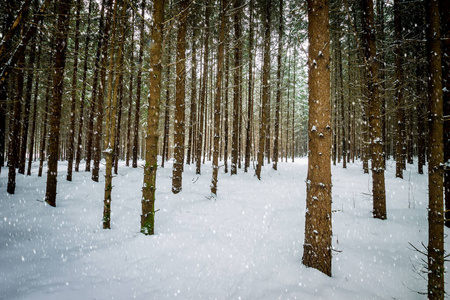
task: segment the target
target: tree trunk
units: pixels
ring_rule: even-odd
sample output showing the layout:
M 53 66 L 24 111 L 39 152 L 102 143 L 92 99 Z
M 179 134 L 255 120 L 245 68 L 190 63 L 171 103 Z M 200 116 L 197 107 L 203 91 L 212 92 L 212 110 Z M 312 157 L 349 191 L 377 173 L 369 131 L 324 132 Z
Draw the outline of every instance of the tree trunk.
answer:
M 446 226 L 450 228 L 450 56 L 450 3 L 447 1 L 440 1 L 441 30 L 442 64 L 443 86 L 443 97 L 444 129 L 444 160 L 445 164 L 444 177 L 444 189 L 445 207 L 446 215 L 445 213 Z
M 225 33 L 226 15 L 227 0 L 221 0 L 221 12 L 220 16 L 221 20 L 220 26 L 218 51 L 217 74 L 216 89 L 214 105 L 214 133 L 213 156 L 213 163 L 212 161 L 213 170 L 211 192 L 212 194 L 217 195 L 217 187 L 219 166 L 218 163 L 219 158 L 220 136 L 220 120 L 221 116 L 220 112 L 221 102 L 222 82 L 224 62 L 224 51 Z
M 187 164 L 190 164 L 191 162 L 192 153 L 196 151 L 194 147 L 195 143 L 195 137 L 197 122 L 196 123 L 197 113 L 196 115 L 197 106 L 196 101 L 197 97 L 197 80 L 196 76 L 197 68 L 197 60 L 196 56 L 197 50 L 197 45 L 196 41 L 197 37 L 197 30 L 193 28 L 192 43 L 192 52 L 191 75 L 191 99 L 190 116 L 188 144 L 187 155 Z
M 61 117 L 61 107 L 63 94 L 64 76 L 67 42 L 67 37 L 69 29 L 70 11 L 72 0 L 64 0 L 58 3 L 58 15 L 57 28 L 55 36 L 55 51 L 53 73 L 53 84 L 52 101 L 50 117 L 49 145 L 48 148 L 48 163 L 47 182 L 45 200 L 49 205 L 55 207 L 56 205 L 57 183 L 57 172 L 59 153 L 60 127 Z
M 202 71 L 202 82 L 200 98 L 199 124 L 197 141 L 196 174 L 201 175 L 201 166 L 202 150 L 203 144 L 207 140 L 203 141 L 204 134 L 203 133 L 203 128 L 205 123 L 206 115 L 204 112 L 205 107 L 206 93 L 206 88 L 208 76 L 208 66 L 209 44 L 209 36 L 210 32 L 209 25 L 209 18 L 211 13 L 210 2 L 209 0 L 205 1 L 206 6 L 205 15 L 204 43 L 203 73 Z
M 81 0 L 77 0 L 76 6 L 75 25 L 74 50 L 74 58 L 72 75 L 71 104 L 71 109 L 69 129 L 69 137 L 68 160 L 67 181 L 72 181 L 72 177 L 73 163 L 75 151 L 74 147 L 75 143 L 75 116 L 76 112 L 77 90 L 78 90 L 77 85 L 78 62 L 79 40 L 80 14 L 81 6 Z
M 164 12 L 164 0 L 153 2 L 153 25 L 151 33 L 151 38 L 153 42 L 150 48 L 150 66 L 152 71 L 150 73 L 150 85 L 149 108 L 147 122 L 146 153 L 145 151 L 146 163 L 144 167 L 144 183 L 142 199 L 141 232 L 147 235 L 154 235 L 154 218 L 155 212 L 154 207 L 155 201 L 157 164 L 158 144 L 158 130 L 161 87 L 161 66 L 162 52 L 163 34 Z
M 130 55 L 129 53 L 130 59 L 130 72 L 128 96 L 128 110 L 127 123 L 126 146 L 126 166 L 129 167 L 129 163 L 131 154 L 131 126 L 132 122 L 131 121 L 133 101 L 133 67 L 132 63 L 134 62 L 134 38 L 135 18 L 135 14 L 132 10 L 131 34 Z
M 141 104 L 141 100 L 142 70 L 143 54 L 145 43 L 145 21 L 143 17 L 145 14 L 145 5 L 146 1 L 142 0 L 141 5 L 141 11 L 140 34 L 140 42 L 138 58 L 138 70 L 137 79 L 136 102 L 135 117 L 134 122 L 135 122 L 134 126 L 134 130 L 132 154 L 132 167 L 137 169 L 137 164 L 139 144 L 140 108 Z
M 75 171 L 78 172 L 79 170 L 79 165 L 81 161 L 82 151 L 82 142 L 84 118 L 84 107 L 86 99 L 87 74 L 88 66 L 89 47 L 91 32 L 90 34 L 91 21 L 90 23 L 92 8 L 92 0 L 89 1 L 88 22 L 85 41 L 84 64 L 83 68 L 82 85 L 82 89 L 80 102 L 79 115 L 79 123 L 77 139 L 76 158 L 75 167 Z
M 172 192 L 175 194 L 179 193 L 182 189 L 182 176 L 184 156 L 184 145 L 185 123 L 185 90 L 186 68 L 185 58 L 186 44 L 186 37 L 188 9 L 189 1 L 187 0 L 183 0 L 180 4 L 180 16 L 177 40 L 176 86 L 175 107 L 174 145 L 174 160 L 172 182 Z
M 49 65 L 46 83 L 45 104 L 45 106 L 43 114 L 43 121 L 42 128 L 43 126 L 41 141 L 39 156 L 40 161 L 39 164 L 38 177 L 41 177 L 43 172 L 43 163 L 46 156 L 46 152 L 47 130 L 47 124 L 49 108 L 50 91 L 50 87 L 52 78 L 52 69 L 53 60 L 51 60 L 49 64 Z M 52 41 L 53 43 L 53 38 Z
M 444 172 L 443 167 L 444 160 L 443 135 L 443 108 L 442 77 L 441 51 L 440 42 L 441 38 L 440 33 L 439 4 L 439 0 L 425 0 L 427 25 L 426 28 L 426 50 L 428 61 L 428 95 L 430 127 L 428 139 L 428 144 L 430 156 L 428 167 L 429 186 L 428 187 L 429 195 L 428 218 L 429 229 L 428 252 L 428 299 L 444 299 L 444 238 L 443 183 Z
M 239 137 L 240 133 L 239 128 L 240 113 L 241 99 L 241 88 L 240 90 L 241 78 L 240 76 L 241 72 L 241 6 L 241 0 L 236 0 L 234 3 L 234 9 L 236 10 L 234 13 L 234 32 L 235 36 L 234 43 L 234 81 L 233 104 L 233 122 L 232 139 L 231 162 L 231 170 L 230 174 L 233 175 L 237 174 L 238 155 L 239 147 Z
M 39 83 L 40 81 L 39 76 L 36 76 L 33 103 L 33 113 L 31 131 L 30 141 L 30 145 L 28 159 L 27 176 L 31 176 L 31 171 L 32 163 L 34 148 L 35 139 L 36 123 L 37 109 L 38 111 L 37 101 L 39 90 Z M 39 70 L 40 66 L 41 52 L 41 45 L 39 42 L 39 47 L 37 57 L 36 70 Z M 42 38 L 39 38 L 40 42 L 42 42 Z
M 403 178 L 403 171 L 405 167 L 405 138 L 406 140 L 405 131 L 405 104 L 403 98 L 403 63 L 401 43 L 402 39 L 402 30 L 400 6 L 397 0 L 394 3 L 394 24 L 396 44 L 394 49 L 395 55 L 395 95 L 397 110 L 396 148 L 396 177 Z
M 281 65 L 282 51 L 283 29 L 283 0 L 280 0 L 279 25 L 278 47 L 277 64 L 277 86 L 276 93 L 275 116 L 275 120 L 273 154 L 273 164 L 272 166 L 274 170 L 277 170 L 278 159 L 279 153 L 279 141 L 280 121 L 281 99 L 282 95 L 281 84 L 282 79 L 281 76 L 281 70 L 282 66 Z
M 365 18 L 363 23 L 365 47 L 367 89 L 369 102 L 369 123 L 371 143 L 371 165 L 373 188 L 373 218 L 386 219 L 386 206 L 385 185 L 384 166 L 383 162 L 384 158 L 384 148 L 382 139 L 380 109 L 380 103 L 378 87 L 378 66 L 379 68 L 376 52 L 374 21 L 373 0 L 365 0 L 364 5 L 364 14 Z
M 266 140 L 266 136 L 267 124 L 268 120 L 267 116 L 269 100 L 269 96 L 270 60 L 270 41 L 271 37 L 270 24 L 271 0 L 266 0 L 264 11 L 264 54 L 263 63 L 262 86 L 262 100 L 261 113 L 259 141 L 259 145 L 257 157 L 257 164 L 255 172 L 258 179 L 261 180 L 261 169 L 263 164 L 264 158 L 264 148 Z
M 247 117 L 246 140 L 245 157 L 244 168 L 244 172 L 247 172 L 250 165 L 250 159 L 252 148 L 252 136 L 253 114 L 253 90 L 254 92 L 253 83 L 253 53 L 254 49 L 253 16 L 253 1 L 250 1 L 250 5 L 249 34 L 248 58 L 249 62 L 248 79 L 248 94 Z
M 332 235 L 331 186 L 331 167 L 330 163 L 331 143 L 330 83 L 329 24 L 329 13 L 328 0 L 308 0 L 308 31 L 309 45 L 308 58 L 309 80 L 309 118 L 308 125 L 309 147 L 307 185 L 307 205 L 305 225 L 305 236 L 303 262 L 307 267 L 313 267 L 331 277 L 331 263 L 332 259 L 331 250 Z

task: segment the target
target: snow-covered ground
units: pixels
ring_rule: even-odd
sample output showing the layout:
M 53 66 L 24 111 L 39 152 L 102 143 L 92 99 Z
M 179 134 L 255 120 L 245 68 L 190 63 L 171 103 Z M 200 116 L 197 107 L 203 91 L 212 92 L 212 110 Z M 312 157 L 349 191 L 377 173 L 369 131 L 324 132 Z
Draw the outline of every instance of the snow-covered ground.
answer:
M 422 277 L 424 256 L 412 249 L 409 243 L 421 249 L 427 244 L 427 175 L 417 175 L 416 166 L 408 165 L 403 180 L 395 178 L 395 163 L 389 160 L 386 175 L 388 219 L 384 221 L 372 219 L 371 176 L 364 174 L 360 163 L 350 164 L 347 170 L 338 165 L 333 168 L 333 277 L 328 277 L 313 269 L 307 268 L 301 263 L 303 249 L 307 158 L 300 158 L 294 163 L 279 163 L 278 172 L 265 165 L 261 181 L 257 181 L 253 171 L 232 176 L 220 172 L 218 198 L 210 198 L 211 164 L 202 165 L 202 176 L 195 175 L 195 167 L 186 165 L 183 177 L 183 191 L 175 196 L 171 192 L 172 164 L 158 170 L 155 236 L 145 236 L 139 233 L 143 168 L 130 169 L 121 162 L 118 176 L 113 179 L 112 230 L 102 230 L 102 216 L 104 179 L 95 184 L 86 172 L 74 173 L 74 182 L 65 181 L 67 163 L 59 163 L 57 207 L 53 208 L 44 203 L 46 177 L 38 178 L 35 164 L 32 177 L 18 176 L 15 196 L 6 193 L 7 169 L 3 168 L 0 177 L 0 299 L 324 299 L 423 299 L 419 292 L 426 292 L 426 282 Z

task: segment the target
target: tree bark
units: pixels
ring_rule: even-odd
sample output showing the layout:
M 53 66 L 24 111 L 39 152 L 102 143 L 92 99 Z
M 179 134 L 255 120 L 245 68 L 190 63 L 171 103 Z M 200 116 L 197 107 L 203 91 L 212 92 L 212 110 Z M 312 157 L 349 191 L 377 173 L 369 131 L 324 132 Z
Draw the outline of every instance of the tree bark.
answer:
M 163 34 L 164 12 L 164 0 L 153 2 L 153 25 L 151 33 L 151 37 L 153 42 L 150 48 L 150 66 L 152 71 L 150 73 L 150 87 L 149 106 L 147 122 L 146 153 L 146 162 L 144 168 L 144 182 L 142 200 L 141 232 L 147 235 L 154 235 L 154 219 L 155 211 L 154 207 L 155 201 L 157 164 L 158 144 L 158 130 L 161 87 L 161 66 L 162 52 Z
M 62 95 L 63 97 L 64 74 L 66 56 L 67 38 L 69 27 L 71 0 L 63 0 L 58 3 L 58 17 L 56 34 L 55 39 L 55 51 L 53 73 L 53 84 L 52 101 L 50 117 L 49 145 L 48 148 L 48 165 L 47 180 L 45 200 L 49 205 L 55 207 L 56 205 L 57 183 L 57 172 L 59 153 L 60 130 Z
M 376 52 L 373 3 L 373 0 L 365 0 L 364 5 L 364 14 L 365 18 L 363 23 L 365 47 L 367 88 L 369 103 L 369 123 L 371 143 L 371 165 L 373 188 L 373 218 L 386 219 L 387 215 L 386 210 L 385 181 L 383 159 L 384 161 L 384 148 L 382 139 L 380 109 L 380 103 L 378 87 L 379 83 L 378 81 L 379 65 Z M 395 0 L 394 5 L 398 2 Z
M 278 159 L 279 153 L 279 141 L 280 121 L 281 99 L 282 95 L 281 84 L 282 79 L 281 76 L 281 71 L 282 67 L 281 65 L 282 51 L 283 29 L 283 0 L 280 0 L 279 25 L 278 47 L 277 64 L 277 86 L 276 93 L 275 116 L 275 120 L 273 154 L 273 164 L 272 166 L 274 170 L 277 170 Z
M 221 102 L 222 82 L 224 62 L 224 51 L 225 33 L 226 15 L 227 0 L 221 0 L 221 12 L 220 16 L 221 20 L 220 26 L 218 51 L 217 72 L 216 91 L 215 95 L 214 108 L 214 133 L 213 156 L 213 161 L 212 163 L 213 169 L 211 191 L 212 194 L 217 195 L 217 191 L 218 175 L 219 167 L 218 163 L 219 159 L 220 137 L 220 122 L 221 116 L 220 112 Z
M 332 259 L 331 248 L 332 236 L 331 185 L 331 166 L 330 162 L 331 144 L 330 69 L 329 38 L 329 5 L 327 0 L 308 0 L 308 29 L 309 49 L 308 53 L 309 85 L 309 112 L 308 131 L 309 143 L 307 189 L 304 252 L 302 261 L 305 266 L 314 268 L 331 277 L 331 263 Z
M 184 156 L 185 113 L 185 89 L 186 67 L 185 59 L 186 43 L 186 35 L 188 10 L 189 0 L 183 0 L 180 4 L 180 16 L 177 40 L 176 86 L 175 107 L 174 146 L 174 160 L 172 182 L 172 192 L 175 194 L 179 193 L 182 189 L 182 176 Z
M 74 150 L 75 142 L 75 128 L 76 110 L 77 94 L 78 86 L 77 88 L 78 79 L 77 75 L 78 71 L 78 63 L 79 41 L 80 13 L 81 7 L 81 0 L 77 0 L 76 5 L 75 26 L 74 49 L 74 58 L 72 75 L 71 104 L 71 108 L 69 130 L 69 137 L 68 160 L 68 166 L 66 180 L 68 181 L 72 181 L 73 162 L 75 154 L 75 148 Z
M 426 50 L 428 62 L 428 95 L 430 127 L 428 139 L 428 147 L 430 155 L 428 167 L 428 179 L 429 183 L 428 187 L 429 195 L 428 218 L 429 229 L 428 234 L 429 238 L 428 243 L 428 299 L 444 299 L 445 294 L 444 289 L 444 222 L 443 183 L 444 172 L 443 167 L 444 163 L 443 132 L 443 108 L 442 77 L 441 50 L 440 42 L 441 38 L 440 33 L 439 4 L 439 0 L 425 0 L 427 25 L 426 28 Z

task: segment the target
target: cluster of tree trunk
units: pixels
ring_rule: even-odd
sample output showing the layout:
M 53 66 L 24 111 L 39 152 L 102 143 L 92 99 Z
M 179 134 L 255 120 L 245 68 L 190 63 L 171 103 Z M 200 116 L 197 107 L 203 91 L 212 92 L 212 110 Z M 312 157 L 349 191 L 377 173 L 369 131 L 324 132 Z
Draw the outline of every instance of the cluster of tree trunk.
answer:
M 56 207 L 58 160 L 68 160 L 67 180 L 71 181 L 83 167 L 98 183 L 102 170 L 100 161 L 105 160 L 105 188 L 103 226 L 110 229 L 112 181 L 121 160 L 137 169 L 140 159 L 145 159 L 142 202 L 141 231 L 145 234 L 154 234 L 155 197 L 157 167 L 173 162 L 172 192 L 182 192 L 184 164 L 195 164 L 197 175 L 207 160 L 212 162 L 211 195 L 219 195 L 219 171 L 234 175 L 254 169 L 257 179 L 263 179 L 263 166 L 270 163 L 276 171 L 280 162 L 304 155 L 309 157 L 304 263 L 331 276 L 331 164 L 347 164 L 361 159 L 364 171 L 372 173 L 373 191 L 373 217 L 387 219 L 384 172 L 387 160 L 395 159 L 397 177 L 403 178 L 407 166 L 417 158 L 418 173 L 422 174 L 428 162 L 430 239 L 427 250 L 429 255 L 429 298 L 443 298 L 443 225 L 450 217 L 450 116 L 449 1 L 426 0 L 422 1 L 348 0 L 253 0 L 163 1 L 125 0 L 80 1 L 23 0 L 0 4 L 0 167 L 8 166 L 8 193 L 15 193 L 16 173 L 32 175 L 32 161 L 39 161 L 38 177 L 47 172 L 46 203 Z M 309 42 L 308 54 L 302 47 L 307 38 Z

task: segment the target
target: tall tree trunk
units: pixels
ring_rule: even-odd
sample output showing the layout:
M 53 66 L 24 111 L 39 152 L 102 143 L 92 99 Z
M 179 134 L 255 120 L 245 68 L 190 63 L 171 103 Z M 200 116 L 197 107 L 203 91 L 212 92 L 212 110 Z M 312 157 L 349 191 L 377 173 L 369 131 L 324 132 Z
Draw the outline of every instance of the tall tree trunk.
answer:
M 111 15 L 112 11 L 111 9 L 113 0 L 107 0 L 105 9 L 106 11 L 106 20 L 105 25 L 102 31 L 102 47 L 101 51 L 100 72 L 100 84 L 98 92 L 97 102 L 96 125 L 96 129 L 93 134 L 93 154 L 94 158 L 93 161 L 92 180 L 98 183 L 99 179 L 100 163 L 102 155 L 101 142 L 103 135 L 103 127 L 104 105 L 105 92 L 110 92 L 106 90 L 106 77 L 108 53 L 109 41 L 109 35 L 111 24 Z
M 170 67 L 171 59 L 171 52 L 170 37 L 168 43 L 167 65 L 168 65 L 166 73 L 166 91 L 165 104 L 164 109 L 165 107 L 164 124 L 163 145 L 163 149 L 162 162 L 161 167 L 164 167 L 165 160 L 168 160 L 169 155 L 169 151 L 170 117 L 170 83 L 171 65 Z
M 206 115 L 204 112 L 205 108 L 206 92 L 206 88 L 208 76 L 208 66 L 209 44 L 209 36 L 210 32 L 209 25 L 209 17 L 211 13 L 210 2 L 209 0 L 205 1 L 206 6 L 205 15 L 204 42 L 204 54 L 203 63 L 202 82 L 200 98 L 199 124 L 197 141 L 196 174 L 201 174 L 201 163 L 202 151 L 203 143 L 206 143 L 206 138 L 203 142 L 204 133 L 203 135 L 203 128 L 205 123 Z
M 37 101 L 39 90 L 39 82 L 40 84 L 39 76 L 36 76 L 35 83 L 33 99 L 33 112 L 31 128 L 30 145 L 28 159 L 27 176 L 31 176 L 31 171 L 33 156 L 35 139 L 36 123 L 37 109 L 38 111 Z M 39 70 L 40 66 L 41 52 L 41 47 L 42 37 L 38 40 L 40 41 L 38 51 L 37 57 L 36 70 Z
M 40 148 L 39 157 L 40 162 L 39 163 L 38 177 L 41 177 L 43 172 L 43 163 L 46 156 L 46 152 L 47 130 L 47 123 L 49 112 L 50 86 L 51 86 L 52 74 L 52 68 L 53 61 L 51 58 L 49 65 L 46 83 L 45 102 L 45 106 L 43 114 L 42 132 Z M 53 38 L 52 41 L 53 43 Z
M 364 5 L 364 14 L 365 18 L 363 23 L 365 47 L 367 88 L 369 103 L 369 123 L 371 142 L 371 165 L 373 188 L 373 217 L 381 219 L 386 219 L 386 206 L 385 185 L 384 166 L 383 162 L 384 158 L 383 154 L 384 150 L 382 139 L 380 111 L 380 103 L 378 87 L 378 66 L 379 68 L 376 51 L 373 4 L 373 0 L 365 0 Z M 394 5 L 398 2 L 395 0 Z
M 429 238 L 428 243 L 428 299 L 444 299 L 444 238 L 443 181 L 444 174 L 443 165 L 444 161 L 443 134 L 443 108 L 442 77 L 441 51 L 440 42 L 441 38 L 440 33 L 439 4 L 439 0 L 425 0 L 427 25 L 426 28 L 426 50 L 428 62 L 428 95 L 430 127 L 428 139 L 428 147 L 430 155 L 428 169 L 429 186 L 428 187 L 429 195 L 428 218 L 429 230 L 428 234 Z
M 133 64 L 130 67 L 129 83 L 128 98 L 128 111 L 127 122 L 126 145 L 126 165 L 128 168 L 131 154 L 131 126 L 132 122 L 131 121 L 133 101 L 133 68 L 132 70 Z M 129 53 L 131 65 L 134 61 L 134 38 L 135 18 L 135 14 L 132 10 L 131 34 L 130 55 Z
M 196 152 L 194 147 L 195 143 L 196 121 L 196 113 L 197 107 L 196 103 L 197 95 L 197 86 L 196 88 L 197 82 L 196 76 L 197 68 L 197 60 L 196 56 L 197 50 L 197 45 L 196 41 L 197 37 L 197 30 L 193 28 L 192 33 L 192 51 L 191 74 L 191 92 L 190 99 L 191 97 L 190 116 L 189 131 L 187 155 L 187 164 L 191 163 L 192 152 Z
M 241 91 L 240 87 L 241 83 L 241 44 L 241 0 L 236 0 L 234 3 L 234 9 L 236 10 L 234 13 L 234 32 L 235 36 L 234 43 L 234 81 L 233 104 L 233 121 L 232 140 L 231 163 L 231 170 L 230 174 L 233 175 L 237 174 L 238 155 L 239 147 L 239 137 L 240 133 L 239 128 L 240 113 L 241 99 Z
M 275 116 L 275 120 L 273 154 L 273 169 L 277 170 L 278 159 L 279 153 L 279 142 L 280 120 L 281 98 L 282 97 L 281 82 L 282 81 L 281 72 L 282 45 L 283 33 L 283 0 L 280 0 L 279 25 L 278 47 L 277 64 L 277 86 L 276 93 Z
M 247 172 L 250 165 L 250 159 L 252 148 L 252 136 L 253 114 L 253 53 L 254 49 L 253 16 L 253 1 L 250 1 L 250 5 L 249 12 L 250 10 L 249 29 L 249 35 L 248 58 L 249 62 L 248 79 L 248 91 L 247 98 L 248 96 L 247 115 L 246 140 L 245 157 L 244 168 L 244 172 Z
M 309 85 L 309 115 L 308 128 L 309 144 L 307 189 L 304 252 L 302 262 L 308 267 L 313 267 L 331 277 L 331 263 L 332 259 L 331 248 L 332 237 L 331 184 L 331 167 L 330 163 L 331 143 L 330 83 L 329 24 L 329 6 L 327 0 L 308 0 L 308 29 L 309 49 L 308 53 Z
M 186 35 L 188 10 L 189 0 L 183 0 L 180 4 L 180 16 L 177 40 L 176 86 L 175 107 L 174 147 L 174 160 L 172 182 L 172 192 L 175 194 L 179 193 L 182 189 L 182 176 L 184 156 L 184 145 L 185 123 L 185 88 L 186 66 L 185 60 L 186 42 Z
M 150 66 L 152 71 L 150 73 L 150 85 L 149 108 L 147 122 L 146 153 L 146 163 L 144 167 L 144 184 L 142 198 L 141 233 L 150 235 L 154 234 L 154 219 L 155 211 L 154 207 L 155 201 L 157 164 L 158 144 L 158 132 L 159 114 L 161 87 L 160 88 L 161 78 L 161 66 L 162 52 L 163 34 L 164 12 L 164 0 L 153 2 L 153 24 L 151 34 L 152 43 L 150 49 Z
M 218 163 L 219 158 L 220 136 L 220 120 L 221 116 L 220 112 L 221 102 L 222 82 L 224 62 L 224 51 L 225 33 L 226 15 L 227 0 L 221 0 L 221 12 L 220 17 L 221 19 L 219 37 L 218 53 L 217 70 L 217 74 L 216 89 L 214 105 L 214 133 L 213 156 L 213 163 L 212 161 L 213 170 L 211 192 L 212 194 L 217 195 L 217 187 L 219 166 Z
M 450 3 L 447 1 L 440 1 L 441 31 L 442 63 L 443 87 L 443 97 L 444 129 L 444 160 L 445 164 L 444 177 L 444 187 L 445 207 L 446 215 L 445 213 L 446 226 L 450 228 L 450 56 Z
M 110 2 L 108 5 L 108 10 L 112 10 L 112 25 L 111 42 L 109 55 L 108 80 L 108 92 L 106 110 L 104 150 L 106 163 L 105 170 L 105 178 L 104 201 L 103 217 L 102 221 L 103 225 L 103 229 L 110 229 L 111 213 L 111 194 L 113 186 L 112 183 L 112 168 L 116 137 L 116 133 L 117 105 L 121 73 L 123 67 L 122 62 L 122 51 L 123 47 L 119 45 L 115 56 L 115 46 L 118 40 L 117 34 L 118 28 L 120 31 L 120 36 L 123 37 L 124 33 L 123 25 L 119 25 L 117 14 L 119 10 L 117 0 L 114 1 L 112 9 Z M 126 5 L 121 1 L 121 18 L 122 20 L 125 16 Z M 119 74 L 114 74 L 114 70 L 119 69 Z
M 228 92 L 229 86 L 229 60 L 230 56 L 229 51 L 228 52 L 229 48 L 228 46 L 225 52 L 225 57 L 226 55 L 225 62 L 225 96 L 224 94 L 225 100 L 224 99 L 225 104 L 224 111 L 225 115 L 224 120 L 225 124 L 224 125 L 224 172 L 228 174 L 228 157 L 229 135 L 229 90 Z
M 261 113 L 259 141 L 259 145 L 257 157 L 256 175 L 259 180 L 261 179 L 261 169 L 263 164 L 264 158 L 264 148 L 266 140 L 266 133 L 268 120 L 267 116 L 269 101 L 269 96 L 270 60 L 270 41 L 271 37 L 270 22 L 271 4 L 271 0 L 266 0 L 264 11 L 264 54 L 263 63 L 262 86 L 262 100 Z
M 79 114 L 79 119 L 77 140 L 75 164 L 75 171 L 78 172 L 79 170 L 79 165 L 81 161 L 82 153 L 82 139 L 83 135 L 84 113 L 84 107 L 86 99 L 87 74 L 88 66 L 89 46 L 91 34 L 90 32 L 91 22 L 92 4 L 92 0 L 89 0 L 88 17 L 88 21 L 86 34 L 85 45 L 84 58 L 84 62 L 82 80 L 82 87 L 80 103 Z
M 48 148 L 48 163 L 47 182 L 45 200 L 49 205 L 55 207 L 56 205 L 57 183 L 57 172 L 59 153 L 60 127 L 61 117 L 61 108 L 63 92 L 65 62 L 66 58 L 67 38 L 69 27 L 71 0 L 63 0 L 58 3 L 58 17 L 55 41 L 55 50 L 53 74 L 53 84 L 52 101 L 50 117 L 49 145 Z
M 137 169 L 137 164 L 139 144 L 139 138 L 140 114 L 142 81 L 142 70 L 143 54 L 145 43 L 145 21 L 143 17 L 145 14 L 145 5 L 146 1 L 142 0 L 141 5 L 141 10 L 140 33 L 140 42 L 138 58 L 138 70 L 137 79 L 136 102 L 135 116 L 134 123 L 135 121 L 134 128 L 134 136 L 132 152 L 132 167 Z
M 68 158 L 67 181 L 72 181 L 72 177 L 73 163 L 75 151 L 74 147 L 75 143 L 75 125 L 77 93 L 78 87 L 77 88 L 78 79 L 77 81 L 78 65 L 79 37 L 80 17 L 81 4 L 82 4 L 81 0 L 77 0 L 76 5 L 75 26 L 74 49 L 74 55 L 72 79 L 71 100 L 71 109 L 69 129 L 69 139 Z
M 17 65 L 18 68 L 16 78 L 17 80 L 16 93 L 14 97 L 13 114 L 10 118 L 10 125 L 8 157 L 8 164 L 9 168 L 8 177 L 7 191 L 10 195 L 15 193 L 16 179 L 16 165 L 18 160 L 19 150 L 19 139 L 20 129 L 21 111 L 23 94 L 24 76 L 25 58 L 24 54 L 19 57 Z
M 405 104 L 403 98 L 403 57 L 401 44 L 402 42 L 402 28 L 400 6 L 397 0 L 394 3 L 394 24 L 396 45 L 394 49 L 395 55 L 395 97 L 397 109 L 397 115 L 396 144 L 396 177 L 403 178 L 403 171 L 405 168 L 405 153 L 406 149 L 405 138 L 406 140 L 405 131 Z
M 19 164 L 18 173 L 25 174 L 26 156 L 28 142 L 29 120 L 31 104 L 32 90 L 33 81 L 34 75 L 34 66 L 36 55 L 36 47 L 35 42 L 37 38 L 33 37 L 32 42 L 30 46 L 29 55 L 27 79 L 26 87 L 25 92 L 24 107 L 22 128 L 22 132 L 20 138 L 20 149 Z
M 94 140 L 93 142 L 94 136 L 98 139 L 98 135 L 94 135 L 94 120 L 96 117 L 97 106 L 99 105 L 98 99 L 99 95 L 98 78 L 100 74 L 102 66 L 101 62 L 102 58 L 103 38 L 103 31 L 105 27 L 104 22 L 104 18 L 105 6 L 106 0 L 102 0 L 101 7 L 99 25 L 97 37 L 97 46 L 95 62 L 95 68 L 92 86 L 92 93 L 90 107 L 90 113 L 88 121 L 88 127 L 86 147 L 86 166 L 85 171 L 90 173 L 91 169 L 91 161 L 93 154 L 94 149 L 93 148 Z

